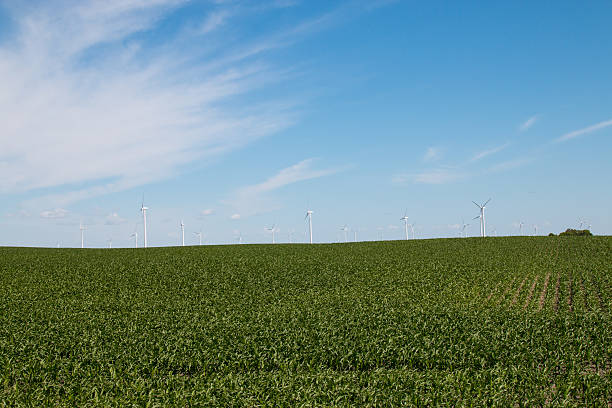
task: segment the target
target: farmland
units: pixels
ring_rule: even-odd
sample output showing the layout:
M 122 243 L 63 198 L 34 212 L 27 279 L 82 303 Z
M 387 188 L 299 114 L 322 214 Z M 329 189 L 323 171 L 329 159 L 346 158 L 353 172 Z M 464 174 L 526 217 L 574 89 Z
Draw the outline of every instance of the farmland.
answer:
M 97 250 L 0 248 L 0 406 L 27 405 L 84 406 L 90 405 L 309 406 L 472 405 L 505 406 L 610 406 L 612 402 L 612 237 L 510 237 L 404 241 L 322 245 L 249 245 Z

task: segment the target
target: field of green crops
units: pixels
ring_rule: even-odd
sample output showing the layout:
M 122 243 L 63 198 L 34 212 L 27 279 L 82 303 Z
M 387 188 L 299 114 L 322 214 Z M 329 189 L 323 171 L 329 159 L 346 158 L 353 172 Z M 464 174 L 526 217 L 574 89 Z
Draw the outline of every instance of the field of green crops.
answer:
M 0 248 L 0 406 L 40 405 L 65 406 L 399 406 L 612 406 L 612 237 L 522 237 L 508 238 L 426 240 L 323 245 L 248 245 L 99 250 Z

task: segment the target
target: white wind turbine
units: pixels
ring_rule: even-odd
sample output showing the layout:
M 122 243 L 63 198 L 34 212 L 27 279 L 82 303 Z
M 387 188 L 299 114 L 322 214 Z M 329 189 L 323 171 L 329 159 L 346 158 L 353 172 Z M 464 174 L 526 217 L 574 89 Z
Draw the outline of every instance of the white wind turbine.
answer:
M 473 218 L 475 219 L 480 218 L 481 233 L 481 237 L 486 237 L 486 233 L 485 210 L 486 206 L 491 200 L 492 199 L 488 199 L 484 204 L 480 205 L 473 201 L 473 202 L 480 210 L 480 215 L 476 217 Z
M 410 227 L 412 234 L 412 238 L 414 241 L 415 237 L 415 231 L 414 227 L 416 224 L 417 223 L 412 223 L 407 225 Z
M 405 214 L 401 219 L 400 217 L 400 221 L 404 221 L 405 227 L 405 237 L 407 241 L 409 238 L 408 232 L 408 228 L 409 224 L 408 223 L 407 210 L 406 210 Z
M 135 232 L 129 236 L 131 237 L 129 238 L 134 237 L 135 244 L 135 248 L 138 248 L 138 233 L 137 231 L 133 231 Z
M 272 236 L 272 244 L 275 244 L 275 232 L 279 231 L 275 228 L 275 224 L 273 224 L 272 227 L 265 227 L 265 231 L 266 230 L 270 232 L 271 232 Z
M 346 224 L 339 229 L 344 232 L 344 242 L 348 242 L 348 231 L 349 229 L 347 225 Z
M 378 235 L 378 237 L 379 241 L 383 241 L 383 235 L 384 227 L 377 227 Z
M 582 218 L 579 218 L 579 229 L 583 230 L 581 229 L 583 229 L 583 225 L 587 222 Z
M 524 224 L 524 222 L 520 221 L 519 224 L 519 235 L 522 235 L 522 228 Z
M 199 232 L 195 232 L 192 234 L 196 235 L 199 239 L 199 244 L 201 247 L 202 243 L 202 233 L 201 231 Z
M 109 248 L 110 249 L 112 249 L 112 238 L 108 240 Z
M 86 230 L 86 226 L 81 223 L 83 222 L 80 222 L 80 226 L 81 240 L 81 248 L 84 248 L 84 231 Z
M 184 228 L 185 226 L 183 221 L 182 219 L 180 223 L 181 233 L 181 246 L 185 246 Z
M 467 225 L 464 221 L 464 219 L 462 219 L 462 223 L 461 236 L 463 237 L 467 237 L 467 233 L 465 232 L 466 228 L 471 224 L 468 223 Z
M 538 228 L 538 226 L 534 224 L 533 226 L 534 230 L 534 236 L 537 236 Z
M 146 213 L 149 208 L 145 206 L 144 205 L 144 195 L 141 207 L 141 211 L 143 215 L 144 235 L 144 248 L 147 248 L 147 230 Z
M 309 234 L 310 244 L 314 243 L 313 242 L 312 222 L 312 217 L 313 211 L 311 210 L 307 210 L 305 218 L 305 220 L 308 219 L 309 221 Z

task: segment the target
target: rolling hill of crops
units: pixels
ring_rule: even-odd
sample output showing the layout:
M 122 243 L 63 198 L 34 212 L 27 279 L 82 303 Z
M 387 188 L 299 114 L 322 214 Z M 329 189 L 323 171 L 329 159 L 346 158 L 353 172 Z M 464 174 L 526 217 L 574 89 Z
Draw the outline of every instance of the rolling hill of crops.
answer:
M 398 405 L 457 406 L 612 406 L 612 237 L 519 237 L 507 238 L 426 240 L 324 245 L 249 245 L 97 250 L 0 248 L 0 405 L 225 406 L 394 406 Z

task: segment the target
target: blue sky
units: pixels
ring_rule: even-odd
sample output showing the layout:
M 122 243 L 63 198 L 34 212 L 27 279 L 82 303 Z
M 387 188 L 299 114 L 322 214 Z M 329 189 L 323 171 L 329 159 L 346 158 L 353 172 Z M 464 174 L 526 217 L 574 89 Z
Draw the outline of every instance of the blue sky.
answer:
M 611 234 L 612 80 L 612 3 L 601 1 L 580 9 L 575 2 L 479 2 L 463 3 L 374 0 L 322 1 L 279 0 L 259 1 L 108 0 L 104 1 L 56 1 L 36 2 L 0 1 L 0 245 L 80 246 L 79 223 L 87 224 L 86 246 L 133 246 L 130 236 L 136 229 L 142 238 L 140 207 L 143 194 L 149 211 L 149 243 L 156 246 L 178 244 L 180 219 L 185 221 L 187 245 L 197 242 L 194 232 L 202 230 L 205 243 L 266 242 L 272 241 L 265 227 L 276 224 L 278 242 L 305 241 L 305 209 L 312 208 L 315 242 L 344 240 L 340 227 L 346 224 L 359 240 L 403 238 L 401 218 L 406 211 L 418 238 L 457 237 L 464 218 L 469 236 L 479 234 L 474 201 L 491 200 L 486 212 L 488 234 L 513 235 L 519 232 L 518 223 L 524 221 L 523 234 L 546 234 L 577 226 L 580 217 L 598 234 Z

